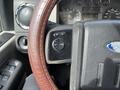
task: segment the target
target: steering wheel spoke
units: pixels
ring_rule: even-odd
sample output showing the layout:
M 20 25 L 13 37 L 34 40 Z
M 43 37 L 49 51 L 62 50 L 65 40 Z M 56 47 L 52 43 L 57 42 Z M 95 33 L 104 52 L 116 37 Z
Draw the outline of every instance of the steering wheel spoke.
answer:
M 58 26 L 49 31 L 46 38 L 45 49 L 46 60 L 48 64 L 57 64 L 70 63 L 71 61 L 71 57 L 72 41 L 72 25 L 61 25 L 59 26 Z

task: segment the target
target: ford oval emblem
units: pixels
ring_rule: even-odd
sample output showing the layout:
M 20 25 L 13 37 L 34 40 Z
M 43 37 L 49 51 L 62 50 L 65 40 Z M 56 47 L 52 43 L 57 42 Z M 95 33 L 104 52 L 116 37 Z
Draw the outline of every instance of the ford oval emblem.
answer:
M 107 45 L 108 50 L 115 53 L 120 53 L 120 42 L 118 41 L 116 42 L 112 42 L 108 44 Z

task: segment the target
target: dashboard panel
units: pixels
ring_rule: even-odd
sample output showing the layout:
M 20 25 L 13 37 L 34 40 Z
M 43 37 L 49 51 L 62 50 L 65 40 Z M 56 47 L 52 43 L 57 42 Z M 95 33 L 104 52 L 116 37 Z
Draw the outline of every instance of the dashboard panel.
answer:
M 59 22 L 62 24 L 72 24 L 76 22 L 77 21 L 95 20 L 110 19 L 120 19 L 120 0 L 61 0 L 59 4 Z

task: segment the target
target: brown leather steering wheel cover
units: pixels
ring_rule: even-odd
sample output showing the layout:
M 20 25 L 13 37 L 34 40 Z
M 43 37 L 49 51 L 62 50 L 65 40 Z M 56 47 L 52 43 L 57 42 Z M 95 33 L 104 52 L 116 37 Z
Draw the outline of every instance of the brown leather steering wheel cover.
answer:
M 40 0 L 34 12 L 34 14 L 31 21 L 29 33 L 28 38 L 28 50 L 29 58 L 32 70 L 38 85 L 40 89 L 41 90 L 57 90 L 57 87 L 55 85 L 48 72 L 45 61 L 45 53 L 44 46 L 45 30 L 46 24 L 48 20 L 48 18 L 52 10 L 55 5 L 57 0 Z

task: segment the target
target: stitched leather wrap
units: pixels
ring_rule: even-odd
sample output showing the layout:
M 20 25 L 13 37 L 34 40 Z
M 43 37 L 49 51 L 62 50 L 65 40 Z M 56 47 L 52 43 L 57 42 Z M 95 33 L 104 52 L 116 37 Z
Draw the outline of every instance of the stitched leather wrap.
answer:
M 28 48 L 29 58 L 32 70 L 38 85 L 40 89 L 41 90 L 57 90 L 57 88 L 54 83 L 49 74 L 46 66 L 45 59 L 44 41 L 45 35 L 44 37 L 45 33 L 45 29 L 48 18 L 49 17 L 52 10 L 55 5 L 57 0 L 40 0 L 34 12 L 30 26 L 30 28 L 28 38 Z

